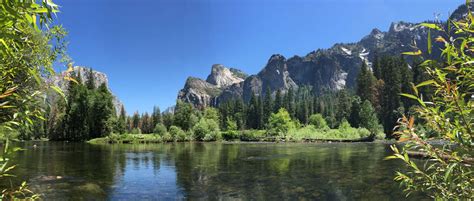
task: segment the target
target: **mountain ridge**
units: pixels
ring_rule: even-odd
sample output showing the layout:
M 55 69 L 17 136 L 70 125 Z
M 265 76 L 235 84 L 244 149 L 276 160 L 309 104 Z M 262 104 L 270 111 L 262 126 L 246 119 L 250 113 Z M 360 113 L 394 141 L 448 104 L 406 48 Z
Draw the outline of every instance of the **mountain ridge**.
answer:
M 416 46 L 423 52 L 427 52 L 428 29 L 411 22 L 398 21 L 391 23 L 388 31 L 382 31 L 376 28 L 372 29 L 369 33 L 356 42 L 348 43 L 337 43 L 326 49 L 316 49 L 303 56 L 296 55 L 288 58 L 280 54 L 274 54 L 268 59 L 267 63 L 257 74 L 247 76 L 243 81 L 225 85 L 215 84 L 209 80 L 210 75 L 215 79 L 220 79 L 211 73 L 208 77 L 207 81 L 197 78 L 201 84 L 189 83 L 194 81 L 188 79 L 178 95 L 178 100 L 191 103 L 197 107 L 214 106 L 231 99 L 240 98 L 248 101 L 252 94 L 262 95 L 268 88 L 273 95 L 279 89 L 283 94 L 291 88 L 296 89 L 302 86 L 311 86 L 317 94 L 327 90 L 333 91 L 355 87 L 357 75 L 363 62 L 371 68 L 375 54 L 382 55 L 402 55 L 403 52 L 414 51 Z M 465 5 L 460 5 L 449 18 L 460 18 L 467 10 Z M 440 55 L 440 43 L 433 43 L 433 55 Z M 440 33 L 431 29 L 432 39 Z M 433 59 L 431 55 L 423 54 L 424 57 Z M 224 65 L 216 64 L 224 68 Z

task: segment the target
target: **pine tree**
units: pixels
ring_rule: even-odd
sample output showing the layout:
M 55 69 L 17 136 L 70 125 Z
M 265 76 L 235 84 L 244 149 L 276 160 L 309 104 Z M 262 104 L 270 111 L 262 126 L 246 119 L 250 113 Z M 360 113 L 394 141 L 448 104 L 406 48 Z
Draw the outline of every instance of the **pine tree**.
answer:
M 139 128 L 140 120 L 140 116 L 137 110 L 133 115 L 132 118 L 132 129 L 137 128 Z
M 263 117 L 264 113 L 263 106 L 263 100 L 262 102 L 263 97 L 261 96 L 257 96 L 257 111 L 256 109 L 257 115 L 256 113 L 257 121 L 257 127 L 255 128 L 262 129 L 264 126 L 264 121 Z
M 78 76 L 72 75 L 72 77 L 79 83 L 71 82 L 69 83 L 68 92 L 68 103 L 66 108 L 65 127 L 65 140 L 78 141 L 82 141 L 88 139 L 89 130 L 88 126 L 87 115 L 83 115 L 88 113 L 88 104 L 87 89 L 82 83 L 82 78 L 79 72 Z
M 92 68 L 89 68 L 88 73 L 87 71 L 86 85 L 87 89 L 92 90 L 96 88 L 95 83 L 95 78 Z
M 335 115 L 337 122 L 339 123 L 344 119 L 348 119 L 351 113 L 352 101 L 348 91 L 344 89 L 337 92 L 337 106 L 336 104 L 337 111 Z
M 127 119 L 125 110 L 123 105 L 122 105 L 120 110 L 120 114 L 118 119 L 117 124 L 116 132 L 122 134 L 124 134 L 126 132 L 127 128 Z
M 113 99 L 112 95 L 109 91 L 104 82 L 97 88 L 95 98 L 92 106 L 94 126 L 91 133 L 91 138 L 104 137 L 112 132 L 113 126 L 110 119 L 116 115 L 112 101 Z
M 263 111 L 262 124 L 266 124 L 268 121 L 268 119 L 273 112 L 273 102 L 271 94 L 270 88 L 267 88 L 266 93 L 265 91 L 265 96 L 264 98 L 262 108 L 263 106 Z
M 373 104 L 377 103 L 376 102 L 376 86 L 375 88 L 376 82 L 376 78 L 364 62 L 357 77 L 357 94 L 361 99 L 362 101 L 367 100 L 368 100 Z
M 253 93 L 252 92 L 250 100 L 248 104 L 248 108 L 246 112 L 247 113 L 246 118 L 247 116 L 247 128 L 256 129 L 257 129 L 259 125 L 258 115 L 258 101 L 256 95 Z
M 156 126 L 156 124 L 162 124 L 162 120 L 160 108 L 158 106 L 154 106 L 152 115 L 153 121 L 153 126 Z
M 361 98 L 357 96 L 354 96 L 352 100 L 351 112 L 350 116 L 348 120 L 352 127 L 358 128 L 361 123 L 361 118 L 359 114 L 360 114 L 361 106 Z
M 381 59 L 379 57 L 377 52 L 375 52 L 373 61 L 372 65 L 372 69 L 373 73 L 377 80 L 382 79 L 382 74 Z
M 278 89 L 275 96 L 274 107 L 273 111 L 274 113 L 278 112 L 279 109 L 282 108 L 282 98 L 281 91 L 282 90 Z
M 381 109 L 381 113 L 382 121 L 384 128 L 384 132 L 390 136 L 386 136 L 391 138 L 392 131 L 399 117 L 400 116 L 398 112 L 401 105 L 400 99 L 401 87 L 401 75 L 399 63 L 396 58 L 386 56 L 381 59 L 381 65 L 383 72 L 382 77 L 384 82 L 384 86 L 382 92 Z

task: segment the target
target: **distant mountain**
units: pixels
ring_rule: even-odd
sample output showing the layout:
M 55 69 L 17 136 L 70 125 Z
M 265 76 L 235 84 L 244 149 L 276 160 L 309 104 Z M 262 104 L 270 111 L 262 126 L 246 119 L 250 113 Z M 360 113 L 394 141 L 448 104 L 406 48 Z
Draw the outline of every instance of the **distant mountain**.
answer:
M 291 88 L 296 89 L 302 86 L 312 86 L 316 93 L 326 90 L 336 91 L 345 88 L 355 88 L 356 78 L 362 64 L 364 61 L 370 68 L 375 54 L 382 55 L 399 55 L 403 52 L 413 51 L 416 46 L 423 52 L 427 52 L 428 29 L 417 25 L 417 23 L 399 22 L 393 22 L 387 32 L 374 29 L 366 36 L 356 43 L 344 43 L 336 44 L 328 49 L 319 49 L 309 53 L 305 56 L 294 56 L 288 59 L 281 55 L 277 54 L 271 56 L 266 65 L 258 74 L 248 76 L 234 69 L 229 69 L 221 65 L 213 65 L 211 73 L 206 81 L 198 78 L 188 78 L 183 89 L 178 93 L 178 99 L 191 103 L 198 107 L 215 105 L 233 98 L 243 98 L 248 101 L 252 93 L 259 95 L 264 93 L 268 88 L 273 95 L 278 89 L 284 93 Z M 467 13 L 466 5 L 462 5 L 452 15 L 452 19 L 458 19 Z M 433 55 L 440 55 L 440 43 L 433 43 Z M 442 33 L 431 30 L 432 39 Z M 426 58 L 431 55 L 422 55 Z
M 108 78 L 106 74 L 98 71 L 92 70 L 93 73 L 95 81 L 95 86 L 98 86 L 104 83 L 106 85 L 113 97 L 113 103 L 115 110 L 118 116 L 120 114 L 121 106 L 122 108 L 123 104 L 113 93 L 109 87 Z M 61 88 L 64 92 L 67 92 L 67 89 L 69 81 L 65 80 L 63 77 L 68 76 L 72 73 L 64 71 L 57 74 L 52 78 L 52 82 L 57 86 Z M 83 84 L 88 81 L 87 80 L 89 71 L 89 67 L 77 66 L 76 66 L 72 68 L 74 72 L 81 75 L 82 82 Z M 54 96 L 51 98 L 55 98 Z

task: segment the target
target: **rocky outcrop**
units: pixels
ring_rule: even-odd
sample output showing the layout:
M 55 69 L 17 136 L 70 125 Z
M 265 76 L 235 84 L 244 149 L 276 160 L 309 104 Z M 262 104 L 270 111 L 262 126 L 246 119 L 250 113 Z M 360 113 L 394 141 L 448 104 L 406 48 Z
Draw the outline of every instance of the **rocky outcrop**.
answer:
M 311 52 L 304 56 L 294 56 L 288 59 L 278 54 L 272 55 L 265 66 L 258 74 L 245 77 L 236 78 L 236 73 L 231 74 L 232 70 L 228 70 L 220 65 L 213 65 L 212 71 L 207 80 L 208 85 L 201 84 L 199 91 L 204 92 L 197 95 L 192 95 L 194 90 L 190 89 L 188 83 L 177 98 L 192 103 L 197 106 L 205 106 L 210 103 L 217 104 L 233 98 L 242 98 L 248 101 L 253 93 L 257 95 L 263 94 L 268 88 L 273 95 L 278 89 L 284 93 L 291 88 L 296 89 L 302 86 L 311 86 L 316 93 L 328 90 L 336 91 L 345 88 L 353 88 L 356 84 L 356 79 L 363 62 L 371 67 L 375 55 L 400 55 L 404 52 L 413 51 L 415 46 L 420 48 L 423 53 L 427 52 L 428 29 L 414 23 L 402 22 L 393 22 L 387 32 L 374 29 L 366 36 L 356 43 L 344 43 L 336 44 L 328 49 L 319 49 Z M 432 55 L 424 54 L 424 58 L 436 59 L 440 54 L 441 44 L 433 42 Z M 467 10 L 465 6 L 461 6 L 453 13 L 452 18 L 458 19 L 466 14 Z M 443 33 L 431 30 L 431 34 L 433 38 Z M 205 92 L 207 88 L 212 91 L 220 91 L 213 94 Z M 407 57 L 408 63 L 412 57 Z M 189 98 L 195 96 L 197 98 Z
M 113 97 L 113 105 L 118 116 L 123 105 L 123 104 L 114 94 L 110 88 L 109 85 L 108 78 L 106 74 L 98 71 L 93 70 L 92 72 L 95 82 L 95 86 L 98 86 L 102 84 L 105 84 L 111 93 Z M 53 84 L 57 86 L 63 90 L 65 92 L 67 92 L 67 88 L 69 83 L 70 82 L 63 78 L 66 76 L 70 76 L 72 72 L 63 71 L 54 76 L 52 79 Z M 81 66 L 75 66 L 74 68 L 73 66 L 73 70 L 78 76 L 80 73 L 81 79 L 83 84 L 87 82 L 88 77 L 90 68 Z M 55 99 L 54 95 L 50 98 Z
M 241 73 L 239 70 L 235 69 L 234 68 L 232 72 L 229 68 L 227 68 L 220 64 L 214 64 L 212 67 L 211 73 L 207 78 L 206 80 L 207 82 L 216 86 L 219 88 L 225 88 L 234 84 L 244 81 L 245 77 L 243 79 L 241 76 L 246 74 Z
M 230 98 L 237 97 L 239 93 L 240 84 L 243 82 L 247 75 L 241 71 L 233 68 L 228 68 L 220 64 L 216 64 L 212 66 L 210 75 L 208 76 L 206 80 L 201 80 L 203 79 L 193 77 L 189 77 L 186 81 L 184 88 L 179 91 L 178 95 L 178 99 L 187 102 L 193 103 L 197 107 L 202 107 L 216 105 L 218 104 L 219 98 L 222 94 L 222 100 L 226 97 Z

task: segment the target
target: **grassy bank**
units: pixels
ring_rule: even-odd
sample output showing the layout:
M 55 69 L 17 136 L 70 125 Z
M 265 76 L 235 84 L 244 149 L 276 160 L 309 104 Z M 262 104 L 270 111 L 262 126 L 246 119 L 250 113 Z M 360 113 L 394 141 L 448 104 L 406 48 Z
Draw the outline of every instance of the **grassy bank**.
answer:
M 219 132 L 214 139 L 206 141 L 234 141 L 257 142 L 296 142 L 319 141 L 367 141 L 367 139 L 374 139 L 375 137 L 370 135 L 370 132 L 366 129 L 362 128 L 328 129 L 318 129 L 311 125 L 304 127 L 290 130 L 285 134 L 278 134 L 276 135 L 266 130 L 253 130 L 231 131 L 227 131 Z M 174 142 L 197 141 L 195 135 L 191 132 L 186 132 L 181 135 L 177 135 L 173 136 L 168 133 L 162 135 L 156 134 L 112 134 L 106 137 L 93 139 L 87 142 L 95 144 L 100 144 L 117 143 L 121 144 L 138 143 L 157 143 Z

